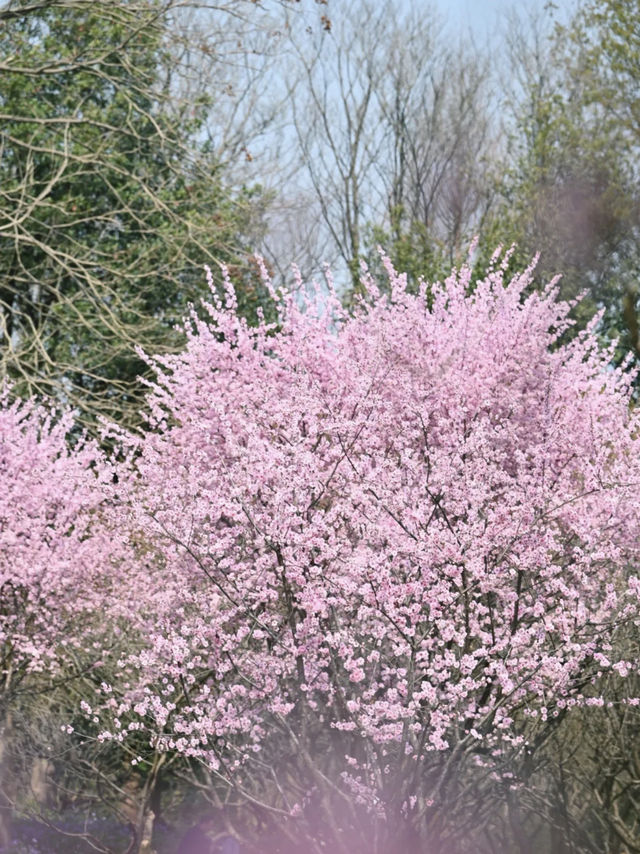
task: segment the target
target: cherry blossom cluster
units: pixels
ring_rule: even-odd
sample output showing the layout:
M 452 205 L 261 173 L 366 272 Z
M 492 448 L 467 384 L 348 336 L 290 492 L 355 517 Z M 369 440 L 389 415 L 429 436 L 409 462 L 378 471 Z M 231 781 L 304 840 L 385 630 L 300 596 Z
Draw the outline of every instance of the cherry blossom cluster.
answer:
M 468 265 L 441 283 L 412 293 L 387 260 L 388 286 L 380 289 L 363 270 L 363 299 L 347 315 L 330 287 L 302 298 L 299 291 L 273 293 L 281 308 L 278 322 L 250 327 L 238 314 L 232 283 L 206 306 L 207 320 L 192 316 L 186 328 L 189 343 L 180 355 L 149 359 L 157 374 L 149 396 L 150 428 L 131 453 L 133 473 L 126 476 L 127 524 L 144 547 L 145 569 L 140 578 L 141 604 L 148 616 L 148 642 L 142 651 L 119 662 L 131 687 L 119 701 L 116 725 L 102 735 L 124 739 L 125 719 L 148 732 L 154 747 L 201 759 L 228 780 L 271 742 L 289 738 L 301 748 L 303 734 L 332 732 L 346 752 L 344 776 L 374 797 L 383 775 L 450 751 L 494 757 L 527 747 L 527 731 L 576 704 L 598 703 L 598 679 L 607 672 L 623 678 L 638 666 L 616 643 L 616 630 L 638 619 L 640 529 L 638 419 L 629 406 L 631 377 L 597 346 L 596 324 L 571 338 L 570 305 L 558 302 L 554 281 L 542 292 L 532 291 L 532 268 L 505 281 L 505 263 L 496 257 L 486 277 L 476 282 Z
M 536 733 L 577 706 L 600 706 L 602 679 L 624 680 L 638 671 L 637 652 L 628 641 L 639 618 L 640 483 L 639 418 L 630 404 L 632 376 L 597 345 L 597 322 L 572 337 L 570 305 L 558 302 L 555 284 L 534 292 L 531 268 L 508 280 L 498 256 L 480 281 L 466 265 L 439 285 L 422 284 L 416 294 L 385 259 L 388 282 L 379 287 L 363 269 L 362 298 L 347 314 L 331 287 L 273 293 L 279 320 L 250 327 L 238 313 L 232 282 L 186 322 L 187 347 L 177 355 L 148 358 L 157 375 L 148 395 L 149 428 L 141 436 L 119 434 L 119 456 L 110 463 L 93 443 L 80 439 L 70 446 L 71 416 L 54 417 L 41 407 L 2 400 L 0 411 L 0 581 L 4 670 L 54 668 L 66 647 L 94 648 L 97 626 L 128 627 L 129 646 L 111 666 L 112 680 L 82 706 L 100 738 L 134 744 L 135 764 L 144 763 L 145 747 L 203 761 L 214 775 L 244 791 L 281 757 L 310 772 L 295 792 L 276 780 L 266 799 L 291 816 L 299 815 L 323 779 L 382 815 L 394 797 L 401 814 L 436 809 L 453 759 L 469 758 L 478 772 L 515 778 L 506 761 L 530 749 Z
M 111 469 L 95 444 L 76 435 L 72 448 L 69 440 L 74 426 L 72 412 L 61 413 L 35 404 L 12 401 L 6 388 L 0 400 L 0 583 L 2 683 L 6 692 L 19 675 L 56 670 L 66 658 L 65 649 L 88 652 L 97 660 L 99 656 L 90 637 L 93 631 L 100 631 L 98 615 L 103 614 L 105 601 L 114 604 L 113 577 L 116 566 L 117 538 L 107 524 L 105 487 Z

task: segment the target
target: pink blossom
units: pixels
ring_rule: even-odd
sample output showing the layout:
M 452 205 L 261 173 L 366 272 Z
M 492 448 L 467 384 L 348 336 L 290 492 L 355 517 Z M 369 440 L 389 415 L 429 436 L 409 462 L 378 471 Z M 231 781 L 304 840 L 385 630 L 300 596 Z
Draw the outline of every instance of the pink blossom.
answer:
M 631 377 L 610 366 L 591 327 L 566 344 L 570 307 L 556 300 L 555 284 L 531 294 L 531 269 L 505 281 L 505 263 L 475 282 L 468 267 L 414 296 L 385 259 L 390 285 L 383 294 L 364 277 L 366 295 L 348 316 L 331 293 L 320 300 L 281 293 L 279 324 L 251 327 L 237 314 L 232 290 L 205 306 L 209 319 L 190 318 L 184 353 L 149 359 L 157 374 L 149 396 L 150 430 L 134 446 L 133 473 L 122 479 L 123 524 L 142 547 L 137 565 L 141 625 L 147 624 L 145 649 L 123 661 L 132 690 L 120 690 L 129 715 L 143 714 L 157 745 L 219 766 L 232 759 L 241 764 L 301 726 L 306 733 L 338 732 L 372 758 L 361 781 L 349 771 L 344 784 L 374 808 L 379 802 L 378 782 L 391 759 L 414 768 L 442 751 L 483 751 L 482 765 L 522 749 L 521 726 L 536 726 L 559 709 L 601 701 L 582 692 L 591 677 L 627 669 L 605 645 L 626 609 L 636 608 L 640 586 L 624 569 L 638 564 L 640 537 L 639 416 L 629 409 Z

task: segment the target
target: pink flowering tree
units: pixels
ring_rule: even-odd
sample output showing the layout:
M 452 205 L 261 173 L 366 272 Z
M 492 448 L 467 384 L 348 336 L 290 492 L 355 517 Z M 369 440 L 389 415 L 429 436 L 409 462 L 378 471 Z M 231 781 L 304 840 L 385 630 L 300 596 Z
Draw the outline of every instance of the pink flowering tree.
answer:
M 66 733 L 57 733 L 43 745 L 43 736 L 33 732 L 39 717 L 54 718 L 46 706 L 50 698 L 56 708 L 63 702 L 69 710 L 68 686 L 100 665 L 111 642 L 104 613 L 117 611 L 118 536 L 111 523 L 106 488 L 113 474 L 96 444 L 77 435 L 72 446 L 68 440 L 74 425 L 72 412 L 61 413 L 37 404 L 10 400 L 8 388 L 0 397 L 0 844 L 7 844 L 12 803 L 28 789 L 29 763 L 42 761 L 46 767 L 63 738 L 71 733 L 71 712 L 61 718 Z M 64 692 L 56 691 L 57 684 L 64 685 Z
M 140 613 L 148 622 L 145 650 L 120 661 L 127 686 L 115 686 L 112 723 L 100 737 L 125 739 L 124 729 L 144 734 L 152 746 L 203 764 L 213 796 L 246 805 L 244 834 L 264 834 L 271 823 L 319 851 L 366 850 L 434 850 L 452 850 L 457 834 L 482 824 L 480 792 L 517 790 L 520 773 L 544 739 L 574 708 L 602 704 L 601 680 L 623 680 L 638 668 L 629 628 L 638 617 L 640 528 L 638 418 L 630 409 L 630 376 L 609 366 L 610 354 L 599 350 L 593 326 L 566 344 L 570 306 L 556 301 L 554 282 L 542 293 L 531 293 L 531 269 L 506 282 L 498 258 L 485 278 L 475 282 L 468 267 L 414 295 L 387 262 L 389 285 L 383 294 L 364 271 L 364 300 L 347 316 L 332 291 L 307 298 L 281 292 L 279 324 L 250 328 L 238 314 L 231 283 L 224 302 L 213 297 L 206 323 L 194 316 L 187 326 L 188 345 L 181 355 L 151 359 L 158 377 L 149 394 L 150 430 L 138 444 L 127 483 L 128 525 L 144 548 L 140 569 Z
M 90 617 L 102 609 L 112 584 L 110 569 L 116 552 L 113 530 L 107 527 L 105 484 L 111 480 L 112 472 L 95 443 L 77 437 L 73 448 L 68 439 L 74 426 L 72 412 L 60 413 L 33 403 L 11 401 L 6 390 L 0 399 L 0 605 L 2 615 L 0 638 L 2 695 L 7 695 L 26 675 L 38 673 L 55 674 L 67 656 L 64 648 L 84 650 L 88 643 L 89 626 L 96 627 L 96 621 Z

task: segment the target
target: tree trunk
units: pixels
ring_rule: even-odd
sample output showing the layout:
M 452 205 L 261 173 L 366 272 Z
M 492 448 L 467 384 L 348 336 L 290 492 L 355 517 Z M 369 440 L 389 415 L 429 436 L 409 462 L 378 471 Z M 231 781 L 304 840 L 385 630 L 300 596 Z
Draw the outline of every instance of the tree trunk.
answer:
M 31 771 L 30 784 L 30 793 L 38 805 L 44 807 L 52 806 L 51 789 L 51 775 L 53 768 L 51 761 L 44 757 L 37 757 L 33 762 Z
M 14 793 L 11 769 L 11 740 L 13 729 L 11 714 L 7 712 L 0 732 L 0 848 L 8 848 L 11 842 Z

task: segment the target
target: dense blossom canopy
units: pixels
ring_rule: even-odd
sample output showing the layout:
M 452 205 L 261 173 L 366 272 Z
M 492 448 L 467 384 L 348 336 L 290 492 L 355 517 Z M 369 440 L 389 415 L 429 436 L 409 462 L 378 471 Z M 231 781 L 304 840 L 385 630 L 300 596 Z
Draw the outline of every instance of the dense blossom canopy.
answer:
M 540 730 L 578 705 L 602 704 L 601 679 L 623 680 L 638 668 L 632 629 L 638 618 L 640 536 L 638 418 L 630 405 L 632 376 L 611 366 L 592 328 L 568 340 L 570 305 L 557 302 L 553 283 L 542 293 L 531 292 L 531 270 L 506 281 L 498 258 L 484 279 L 474 282 L 469 266 L 414 295 L 387 262 L 389 285 L 382 293 L 364 270 L 364 299 L 347 315 L 332 290 L 273 294 L 280 306 L 279 321 L 250 328 L 239 315 L 232 285 L 187 323 L 188 346 L 180 355 L 149 358 L 158 376 L 149 393 L 149 430 L 138 438 L 120 433 L 124 454 L 110 464 L 90 441 L 67 445 L 71 416 L 56 420 L 38 406 L 3 403 L 0 409 L 2 637 L 6 676 L 14 666 L 36 670 L 57 663 L 63 648 L 93 649 L 98 623 L 129 621 L 128 646 L 100 697 L 87 697 L 82 706 L 100 740 L 130 741 L 144 766 L 145 747 L 201 760 L 217 781 L 298 821 L 324 785 L 382 815 L 432 824 L 442 803 L 450 807 L 456 767 L 507 782 L 539 742 Z
M 129 524 L 144 544 L 144 607 L 149 616 L 148 644 L 142 653 L 121 662 L 131 683 L 117 709 L 116 729 L 129 714 L 158 747 L 200 758 L 228 781 L 275 738 L 292 738 L 300 751 L 308 750 L 303 734 L 332 732 L 343 748 L 343 779 L 361 798 L 378 804 L 386 774 L 416 782 L 405 770 L 449 752 L 474 753 L 480 765 L 527 746 L 527 728 L 578 703 L 599 703 L 597 679 L 604 672 L 623 677 L 636 666 L 615 643 L 615 632 L 638 613 L 638 417 L 630 411 L 630 377 L 609 367 L 592 328 L 565 343 L 570 306 L 556 301 L 554 283 L 542 293 L 530 293 L 531 270 L 506 281 L 497 260 L 485 279 L 475 282 L 468 266 L 438 285 L 409 294 L 405 279 L 388 266 L 389 288 L 383 294 L 364 273 L 366 296 L 351 315 L 344 314 L 332 291 L 305 299 L 283 293 L 279 325 L 250 328 L 238 314 L 231 284 L 224 302 L 213 298 L 206 323 L 194 315 L 188 325 L 188 345 L 181 355 L 152 360 L 158 376 L 150 394 L 151 427 L 132 455 L 136 476 L 128 479 Z
M 0 644 L 3 662 L 2 680 L 6 691 L 14 674 L 57 669 L 65 645 L 81 649 L 86 645 L 90 626 L 96 628 L 95 614 L 101 611 L 111 580 L 116 541 L 106 526 L 104 483 L 109 477 L 109 467 L 95 444 L 76 437 L 74 449 L 70 448 L 68 437 L 74 425 L 72 413 L 61 414 L 31 403 L 10 402 L 7 389 L 0 400 Z

